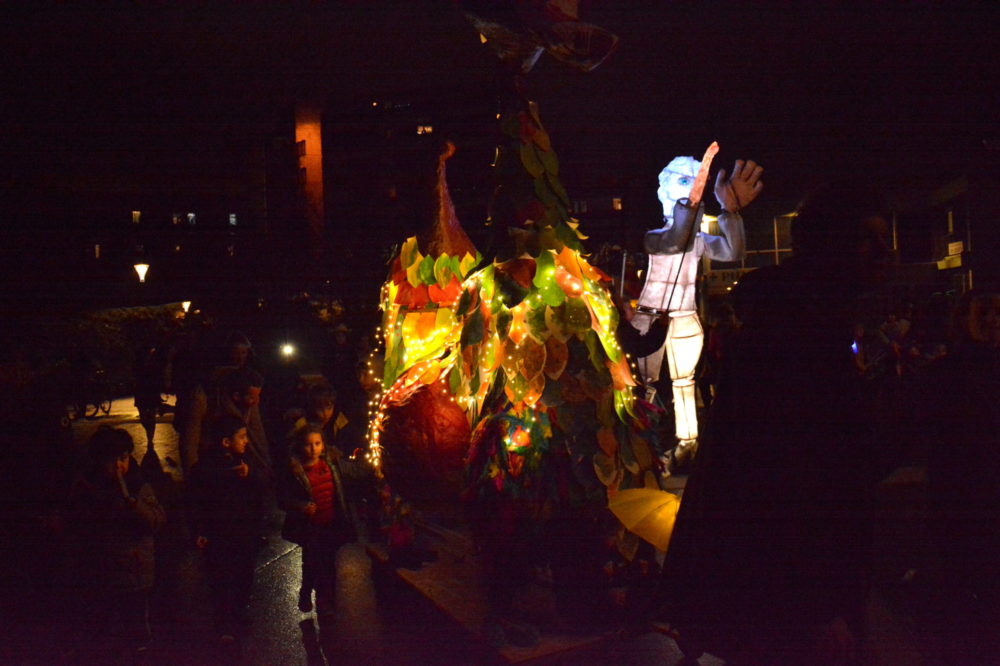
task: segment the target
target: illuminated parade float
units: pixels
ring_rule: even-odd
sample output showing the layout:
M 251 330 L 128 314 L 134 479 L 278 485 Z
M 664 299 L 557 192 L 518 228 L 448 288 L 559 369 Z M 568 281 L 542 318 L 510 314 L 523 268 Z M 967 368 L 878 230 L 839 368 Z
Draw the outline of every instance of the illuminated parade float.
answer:
M 544 49 L 586 72 L 599 64 L 612 50 L 617 38 L 565 14 L 554 22 L 527 10 L 502 19 L 465 9 L 484 40 L 500 54 L 505 82 L 497 116 L 501 138 L 493 165 L 494 187 L 487 222 L 494 235 L 490 256 L 485 259 L 462 229 L 447 189 L 446 162 L 456 148 L 447 143 L 438 161 L 434 212 L 427 231 L 404 241 L 381 291 L 384 349 L 383 384 L 369 432 L 369 458 L 382 472 L 392 490 L 406 499 L 461 503 L 483 561 L 483 581 L 492 616 L 544 623 L 545 603 L 529 602 L 531 587 L 554 587 L 557 604 L 562 593 L 584 597 L 600 585 L 609 552 L 629 563 L 643 547 L 652 561 L 656 554 L 642 540 L 665 551 L 680 498 L 660 487 L 664 474 L 656 425 L 662 411 L 636 396 L 632 362 L 616 339 L 619 315 L 611 296 L 611 278 L 588 262 L 578 221 L 569 214 L 570 201 L 559 177 L 560 165 L 536 105 L 524 95 L 524 76 Z M 572 51 L 582 34 L 602 50 Z M 521 7 L 561 3 L 516 3 Z

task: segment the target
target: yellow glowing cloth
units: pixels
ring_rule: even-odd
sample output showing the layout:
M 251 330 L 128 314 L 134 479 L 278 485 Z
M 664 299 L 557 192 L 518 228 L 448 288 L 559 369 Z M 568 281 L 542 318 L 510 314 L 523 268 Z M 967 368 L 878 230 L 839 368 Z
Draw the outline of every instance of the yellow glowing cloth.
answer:
M 671 537 L 681 500 L 678 496 L 661 490 L 648 488 L 619 490 L 609 501 L 609 508 L 627 529 L 650 543 L 662 551 L 666 551 Z

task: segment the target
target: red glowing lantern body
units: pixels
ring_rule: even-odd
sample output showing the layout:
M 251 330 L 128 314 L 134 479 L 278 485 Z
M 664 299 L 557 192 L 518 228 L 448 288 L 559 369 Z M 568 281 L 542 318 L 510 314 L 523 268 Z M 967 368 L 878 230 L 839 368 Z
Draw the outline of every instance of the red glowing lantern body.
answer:
M 440 383 L 430 385 L 421 385 L 399 397 L 388 405 L 382 425 L 383 469 L 389 484 L 407 499 L 454 499 L 462 488 L 464 460 L 469 444 L 471 432 L 467 415 Z

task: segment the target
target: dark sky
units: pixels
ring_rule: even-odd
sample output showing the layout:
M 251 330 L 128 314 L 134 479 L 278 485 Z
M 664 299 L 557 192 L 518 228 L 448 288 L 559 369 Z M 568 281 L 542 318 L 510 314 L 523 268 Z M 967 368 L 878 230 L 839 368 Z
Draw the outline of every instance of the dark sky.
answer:
M 744 156 L 757 157 L 767 168 L 769 198 L 795 197 L 813 179 L 850 170 L 871 178 L 920 187 L 960 175 L 990 160 L 982 140 L 997 140 L 998 74 L 995 52 L 1000 14 L 995 3 L 669 2 L 581 2 L 581 16 L 620 35 L 620 50 L 596 71 L 582 75 L 544 56 L 528 79 L 556 142 L 569 186 L 649 176 L 651 197 L 656 170 L 676 153 L 699 154 L 713 138 L 723 145 L 720 163 Z M 350 102 L 385 91 L 432 85 L 455 89 L 456 98 L 488 83 L 493 59 L 448 0 L 358 2 L 230 3 L 120 3 L 91 10 L 40 2 L 33 10 L 4 9 L 2 24 L 5 176 L 21 170 L 56 181 L 69 181 L 81 172 L 114 174 L 159 169 L 183 153 L 216 169 L 226 149 L 248 135 L 265 131 L 295 97 L 314 96 Z

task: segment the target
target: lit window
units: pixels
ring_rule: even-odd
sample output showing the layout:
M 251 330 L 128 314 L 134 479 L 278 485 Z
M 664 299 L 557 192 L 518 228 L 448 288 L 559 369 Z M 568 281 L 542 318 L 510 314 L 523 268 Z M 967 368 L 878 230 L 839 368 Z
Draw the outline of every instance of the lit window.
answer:
M 131 213 L 132 223 L 135 224 L 139 224 L 141 215 L 141 211 L 135 210 L 134 209 Z
M 171 217 L 171 221 L 173 225 L 177 225 L 181 224 L 183 217 L 181 213 L 173 213 Z
M 180 252 L 182 248 L 182 246 L 180 245 L 175 245 L 174 251 L 176 252 Z
M 235 245 L 230 244 L 227 248 L 227 250 L 228 256 L 233 257 L 235 256 Z
M 99 260 L 100 256 L 101 248 L 100 244 L 95 244 L 93 248 L 94 250 L 94 258 Z
M 196 214 L 192 212 L 188 212 L 190 213 L 187 213 L 187 221 L 189 226 L 194 226 L 196 223 Z
M 229 226 L 237 226 L 237 215 L 234 213 L 230 213 L 228 217 L 228 220 Z
M 433 133 L 433 125 L 417 125 L 417 134 L 420 135 L 429 134 Z
M 612 209 L 618 211 L 622 210 L 622 199 L 619 197 L 612 197 Z

